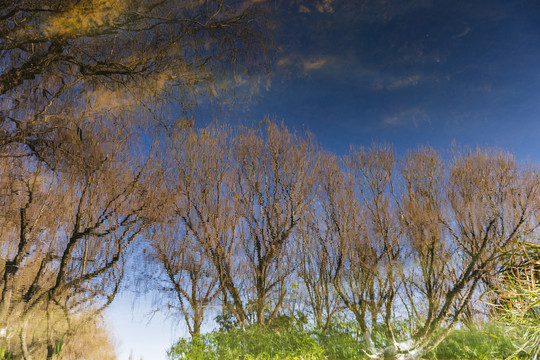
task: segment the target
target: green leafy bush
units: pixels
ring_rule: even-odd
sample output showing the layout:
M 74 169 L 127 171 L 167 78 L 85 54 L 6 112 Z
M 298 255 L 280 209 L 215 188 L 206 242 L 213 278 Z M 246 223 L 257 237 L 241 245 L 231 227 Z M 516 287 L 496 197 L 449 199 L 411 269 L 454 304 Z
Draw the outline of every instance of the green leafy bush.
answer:
M 315 330 L 319 345 L 324 349 L 324 354 L 328 360 L 345 360 L 362 359 L 366 357 L 364 352 L 365 348 L 359 338 L 358 327 L 356 322 L 347 321 L 336 319 L 326 331 Z
M 188 359 L 193 360 L 237 360 L 313 360 L 326 359 L 323 353 L 324 351 L 318 344 L 315 338 L 303 330 L 303 322 L 297 318 L 282 317 L 277 319 L 270 327 L 251 326 L 245 330 L 234 328 L 227 331 L 220 330 L 188 340 L 180 339 L 168 352 L 169 359 L 174 360 Z
M 512 357 L 516 349 L 512 343 L 511 337 L 506 328 L 493 324 L 486 324 L 479 329 L 456 329 L 433 351 L 427 354 L 424 358 L 443 360 L 443 359 L 478 360 L 490 359 L 488 360 L 507 359 Z
M 295 317 L 281 316 L 270 327 L 251 326 L 245 330 L 227 326 L 228 330 L 222 329 L 191 339 L 181 339 L 168 351 L 169 359 L 174 360 L 357 360 L 367 359 L 356 323 L 342 320 L 335 320 L 327 330 L 308 329 L 304 317 Z M 512 356 L 517 351 L 512 342 L 514 335 L 505 327 L 495 324 L 486 324 L 477 329 L 456 329 L 433 351 L 425 355 L 424 359 L 437 360 L 485 360 L 520 359 Z
M 0 360 L 11 360 L 12 358 L 12 356 L 10 352 L 8 352 L 6 347 L 0 347 Z

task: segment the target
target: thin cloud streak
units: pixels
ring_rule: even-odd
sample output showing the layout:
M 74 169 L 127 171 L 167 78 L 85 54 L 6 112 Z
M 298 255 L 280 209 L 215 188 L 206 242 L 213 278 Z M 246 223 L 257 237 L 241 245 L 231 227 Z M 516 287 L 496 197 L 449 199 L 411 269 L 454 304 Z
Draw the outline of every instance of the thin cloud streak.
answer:
M 410 108 L 388 116 L 382 118 L 382 122 L 384 125 L 393 127 L 400 126 L 409 126 L 411 125 L 417 128 L 422 125 L 430 125 L 431 123 L 428 113 L 424 110 L 419 108 Z

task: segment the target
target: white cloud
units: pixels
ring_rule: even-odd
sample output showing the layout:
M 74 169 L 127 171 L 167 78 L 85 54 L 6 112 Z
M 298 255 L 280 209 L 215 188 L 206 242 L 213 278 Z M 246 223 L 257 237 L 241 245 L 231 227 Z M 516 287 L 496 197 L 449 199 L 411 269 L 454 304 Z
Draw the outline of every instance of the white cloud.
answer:
M 418 85 L 422 81 L 426 79 L 417 73 L 413 75 L 403 76 L 394 77 L 396 76 L 387 76 L 377 80 L 373 83 L 373 87 L 377 90 L 383 90 L 381 89 L 390 90 L 396 90 L 409 87 Z
M 319 69 L 324 66 L 327 62 L 327 60 L 323 58 L 319 58 L 319 59 L 312 60 L 308 60 L 304 62 L 303 66 L 305 71 L 309 71 Z
M 384 125 L 389 126 L 404 126 L 413 125 L 415 128 L 423 124 L 430 124 L 431 122 L 428 115 L 426 111 L 418 108 L 411 108 L 383 117 L 382 121 Z
M 308 14 L 312 12 L 312 7 L 316 10 L 321 13 L 333 13 L 335 12 L 334 8 L 332 4 L 335 0 L 318 0 L 316 1 L 311 0 L 307 1 L 304 1 L 302 5 L 301 3 L 298 7 L 298 12 Z
M 454 39 L 460 38 L 467 35 L 470 32 L 471 28 L 467 26 L 463 31 L 451 37 Z
M 284 56 L 286 57 L 282 57 L 277 60 L 277 65 L 280 66 L 285 66 L 290 65 L 292 61 L 290 57 Z

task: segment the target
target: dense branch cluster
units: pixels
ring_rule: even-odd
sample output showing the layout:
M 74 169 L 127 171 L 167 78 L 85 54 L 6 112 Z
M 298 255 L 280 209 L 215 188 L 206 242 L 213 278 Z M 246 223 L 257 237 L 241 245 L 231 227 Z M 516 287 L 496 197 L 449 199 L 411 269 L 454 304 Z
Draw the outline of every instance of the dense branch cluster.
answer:
M 150 161 L 128 163 L 121 146 L 110 156 L 67 176 L 36 158 L 5 157 L 2 161 L 2 267 L 0 322 L 9 335 L 18 334 L 21 354 L 27 359 L 43 350 L 40 343 L 27 339 L 43 327 L 28 326 L 28 318 L 43 313 L 47 352 L 52 359 L 58 340 L 75 332 L 71 326 L 59 326 L 60 321 L 70 322 L 80 309 L 98 312 L 113 300 L 122 277 L 126 252 L 137 238 L 146 238 L 150 247 L 145 261 L 154 265 L 153 281 L 163 305 L 182 314 L 192 336 L 197 336 L 210 311 L 218 311 L 224 327 L 270 326 L 279 316 L 293 316 L 298 309 L 323 331 L 341 316 L 357 322 L 359 335 L 369 357 L 380 359 L 416 359 L 437 346 L 457 324 L 471 320 L 476 300 L 484 290 L 497 288 L 497 274 L 505 270 L 502 254 L 516 250 L 524 240 L 533 241 L 538 229 L 539 172 L 534 168 L 521 166 L 507 153 L 488 150 L 453 151 L 446 159 L 431 148 L 421 148 L 399 158 L 386 146 L 352 149 L 348 155 L 338 156 L 320 149 L 312 138 L 266 120 L 255 128 L 233 128 L 216 124 L 205 128 L 179 127 Z M 62 321 L 53 315 L 60 312 L 65 314 Z
M 145 229 L 149 223 L 147 212 L 152 195 L 145 184 L 147 174 L 144 169 L 119 167 L 110 162 L 103 163 L 100 167 L 80 178 L 70 179 L 62 174 L 50 170 L 38 162 L 29 163 L 23 158 L 1 160 L 2 172 L 1 176 L 2 210 L 0 217 L 2 242 L 1 252 L 0 311 L 0 325 L 8 342 L 16 343 L 19 337 L 21 355 L 26 359 L 36 356 L 43 359 L 43 346 L 38 339 L 45 333 L 47 354 L 52 357 L 56 343 L 76 331 L 77 327 L 70 324 L 82 321 L 81 326 L 111 302 L 116 294 L 123 274 L 124 254 L 130 245 Z M 87 320 L 82 320 L 83 313 Z
M 536 236 L 538 220 L 539 174 L 535 169 L 522 168 L 509 154 L 488 150 L 454 151 L 447 160 L 430 148 L 420 148 L 399 159 L 389 148 L 382 146 L 352 150 L 349 155 L 340 157 L 318 150 L 312 141 L 268 121 L 260 129 L 233 129 L 217 126 L 199 130 L 188 129 L 172 139 L 168 184 L 171 198 L 168 222 L 174 226 L 174 232 L 159 232 L 153 240 L 154 258 L 162 265 L 175 298 L 183 314 L 193 336 L 199 334 L 205 308 L 222 308 L 224 318 L 232 314 L 234 324 L 241 327 L 253 323 L 268 326 L 280 313 L 293 316 L 294 302 L 312 316 L 313 322 L 324 329 L 338 316 L 352 317 L 358 324 L 368 355 L 374 358 L 414 359 L 433 349 L 471 312 L 471 307 L 499 270 L 501 250 L 511 250 L 518 242 Z
M 269 22 L 259 3 L 245 1 L 207 0 L 203 1 L 73 0 L 67 1 L 42 0 L 38 1 L 0 1 L 0 144 L 3 153 L 16 151 L 21 155 L 33 155 L 55 166 L 57 162 L 67 162 L 78 153 L 86 151 L 91 144 L 92 131 L 98 126 L 114 129 L 113 133 L 116 138 L 128 127 L 132 132 L 146 119 L 152 119 L 143 129 L 148 130 L 157 125 L 171 126 L 163 115 L 169 105 L 187 115 L 193 105 L 208 97 L 219 97 L 229 88 L 248 77 L 254 78 L 264 65 L 266 36 Z M 64 145 L 66 136 L 81 138 L 86 144 L 78 149 L 72 145 L 69 149 Z

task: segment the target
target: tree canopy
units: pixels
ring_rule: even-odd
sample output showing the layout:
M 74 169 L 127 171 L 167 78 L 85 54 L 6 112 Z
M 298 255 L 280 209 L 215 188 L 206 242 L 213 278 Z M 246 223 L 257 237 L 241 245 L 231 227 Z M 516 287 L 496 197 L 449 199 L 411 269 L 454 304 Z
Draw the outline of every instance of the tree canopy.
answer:
M 223 89 L 243 77 L 255 75 L 263 68 L 266 60 L 269 19 L 260 2 L 232 0 L 179 1 L 95 0 L 73 0 L 67 1 L 41 0 L 37 1 L 1 1 L 0 7 L 0 145 L 4 152 L 7 145 L 22 145 L 22 149 L 52 163 L 59 152 L 71 152 L 62 144 L 68 137 L 84 139 L 91 137 L 97 122 L 115 128 L 114 135 L 134 122 L 140 122 L 145 111 L 165 122 L 159 110 L 160 104 L 171 101 L 179 112 L 187 113 L 191 104 L 201 101 L 201 96 L 219 96 Z

